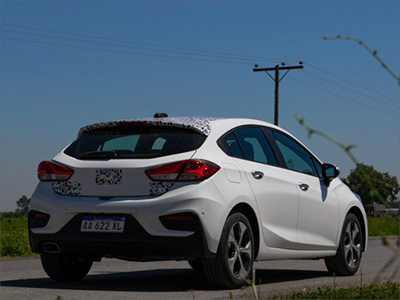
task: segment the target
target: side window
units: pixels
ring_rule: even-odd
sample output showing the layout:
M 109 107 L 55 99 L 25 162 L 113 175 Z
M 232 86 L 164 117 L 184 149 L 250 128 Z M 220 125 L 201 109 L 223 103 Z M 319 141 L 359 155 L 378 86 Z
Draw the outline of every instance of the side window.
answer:
M 224 141 L 226 145 L 229 152 L 228 154 L 234 157 L 240 158 L 244 158 L 242 152 L 235 136 L 232 132 L 224 137 Z
M 314 159 L 309 152 L 304 149 L 301 145 L 291 138 L 279 132 L 273 130 L 273 135 L 276 142 L 282 154 L 287 165 L 288 169 L 315 176 L 319 176 L 318 172 L 315 165 L 313 161 Z
M 257 127 L 248 127 L 244 128 L 237 129 L 234 133 L 239 143 L 244 155 L 245 159 L 253 161 L 267 164 L 277 166 L 277 161 L 275 157 L 271 147 L 261 129 Z

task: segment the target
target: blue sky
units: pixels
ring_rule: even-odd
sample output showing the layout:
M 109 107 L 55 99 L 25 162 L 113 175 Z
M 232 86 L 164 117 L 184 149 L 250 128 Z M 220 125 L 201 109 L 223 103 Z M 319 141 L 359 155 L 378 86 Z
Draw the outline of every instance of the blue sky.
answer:
M 175 1 L 72 1 L 14 2 L 0 1 L 1 8 L 0 197 L 0 211 L 15 210 L 17 200 L 23 195 L 30 197 L 37 183 L 36 171 L 39 161 L 50 159 L 75 138 L 80 127 L 91 123 L 120 119 L 150 117 L 156 112 L 166 112 L 171 116 L 249 117 L 273 122 L 274 83 L 266 74 L 251 72 L 254 64 L 270 68 L 281 62 L 295 66 L 300 60 L 305 62 L 305 70 L 291 70 L 280 84 L 280 126 L 293 133 L 324 161 L 338 164 L 344 178 L 354 166 L 343 151 L 319 136 L 308 138 L 305 129 L 298 124 L 293 115 L 300 114 L 309 125 L 334 136 L 345 143 L 358 145 L 353 151 L 359 160 L 380 170 L 399 177 L 399 141 L 400 89 L 394 78 L 363 48 L 355 42 L 342 40 L 322 40 L 323 36 L 347 35 L 361 39 L 370 47 L 378 50 L 378 54 L 399 76 L 400 70 L 399 56 L 400 50 L 399 1 Z

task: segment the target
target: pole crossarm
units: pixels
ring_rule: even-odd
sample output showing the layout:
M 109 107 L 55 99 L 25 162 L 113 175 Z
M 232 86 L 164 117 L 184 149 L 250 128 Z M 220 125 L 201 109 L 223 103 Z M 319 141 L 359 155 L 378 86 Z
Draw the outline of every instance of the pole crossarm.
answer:
M 285 70 L 298 69 L 302 69 L 305 67 L 303 66 L 282 66 L 284 67 L 280 67 L 277 69 L 281 70 Z M 273 71 L 277 68 L 276 67 L 272 67 L 274 68 L 253 68 L 254 73 L 255 72 L 269 71 Z
M 287 75 L 290 70 L 295 69 L 303 69 L 304 67 L 300 61 L 300 65 L 296 66 L 282 66 L 276 65 L 275 67 L 269 68 L 258 68 L 258 65 L 256 65 L 252 72 L 266 72 L 269 77 L 275 82 L 275 98 L 274 119 L 274 124 L 277 125 L 279 124 L 279 84 L 282 79 Z M 279 71 L 281 70 L 286 70 L 285 74 L 280 78 L 279 77 Z M 275 75 L 275 77 L 268 73 L 268 71 L 274 71 Z M 284 65 L 284 63 L 281 64 Z

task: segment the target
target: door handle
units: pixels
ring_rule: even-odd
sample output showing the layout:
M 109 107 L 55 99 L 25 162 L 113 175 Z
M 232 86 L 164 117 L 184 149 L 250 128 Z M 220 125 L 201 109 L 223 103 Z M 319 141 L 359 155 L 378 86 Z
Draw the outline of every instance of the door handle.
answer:
M 303 191 L 307 191 L 309 189 L 309 185 L 305 183 L 300 182 L 299 185 L 300 189 Z
M 258 180 L 262 179 L 264 175 L 264 173 L 260 171 L 253 171 L 251 172 L 254 178 Z

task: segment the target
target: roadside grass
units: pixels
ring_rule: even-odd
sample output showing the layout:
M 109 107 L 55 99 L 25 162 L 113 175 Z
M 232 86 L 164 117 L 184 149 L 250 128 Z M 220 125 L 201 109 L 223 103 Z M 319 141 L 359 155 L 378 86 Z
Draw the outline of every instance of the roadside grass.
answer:
M 0 227 L 1 232 L 0 237 L 0 253 L 1 257 L 8 257 L 23 256 L 32 255 L 29 242 L 27 219 L 26 217 L 20 217 L 18 218 L 1 218 Z
M 282 295 L 263 298 L 258 297 L 258 299 L 400 299 L 400 283 L 392 282 L 386 282 L 384 283 L 376 283 L 357 287 L 345 288 L 338 289 L 326 286 L 320 287 L 313 291 L 305 289 L 299 292 L 295 291 L 288 295 Z
M 368 226 L 369 236 L 399 236 L 400 226 L 400 221 L 399 216 L 389 215 L 385 215 L 387 216 L 379 217 L 368 217 Z

